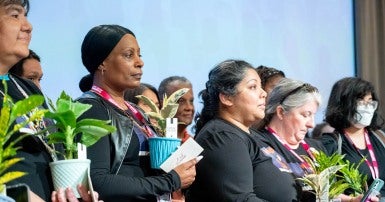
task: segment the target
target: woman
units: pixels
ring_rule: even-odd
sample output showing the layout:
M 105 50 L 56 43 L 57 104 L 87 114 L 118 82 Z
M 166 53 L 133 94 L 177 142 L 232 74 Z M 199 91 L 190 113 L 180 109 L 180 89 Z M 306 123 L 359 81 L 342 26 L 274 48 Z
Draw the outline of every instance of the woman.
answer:
M 256 139 L 257 134 L 250 130 L 250 126 L 256 121 L 264 118 L 266 92 L 261 87 L 261 81 L 255 69 L 245 61 L 237 60 L 227 60 L 214 67 L 209 74 L 209 79 L 206 83 L 206 88 L 199 94 L 203 101 L 204 106 L 201 112 L 197 117 L 196 130 L 196 140 L 204 149 L 203 158 L 197 166 L 197 174 L 196 179 L 186 194 L 186 201 L 264 201 L 297 201 L 297 195 L 294 185 L 294 178 L 288 173 L 275 166 L 269 156 L 277 153 Z M 281 163 L 285 166 L 285 162 L 277 161 L 277 166 Z
M 334 133 L 326 133 L 322 135 L 322 140 L 324 145 L 329 153 L 339 152 L 345 155 L 345 159 L 357 165 L 360 162 L 364 159 L 366 159 L 359 167 L 359 171 L 363 174 L 367 175 L 367 182 L 369 186 L 372 183 L 373 179 L 378 178 L 385 180 L 385 142 L 380 138 L 384 136 L 380 129 L 383 125 L 383 120 L 378 113 L 378 98 L 373 86 L 371 83 L 360 78 L 354 77 L 348 77 L 340 80 L 335 83 L 332 88 L 327 107 L 325 117 L 326 122 L 335 129 Z M 385 186 L 381 190 L 381 195 L 385 197 Z M 339 145 L 338 140 L 342 140 Z M 385 200 L 383 197 L 381 201 Z
M 0 76 L 0 80 L 5 80 L 7 87 L 7 94 L 16 102 L 34 94 L 42 94 L 39 88 L 30 81 L 26 80 L 14 75 L 9 74 L 10 68 L 23 58 L 28 57 L 29 51 L 28 47 L 31 39 L 32 31 L 32 26 L 26 17 L 29 10 L 29 0 L 0 0 Z M 69 201 L 74 202 L 78 201 L 70 189 L 54 191 L 53 184 L 49 167 L 49 163 L 52 159 L 49 153 L 44 146 L 41 139 L 36 136 L 30 136 L 24 138 L 17 153 L 17 157 L 23 158 L 22 161 L 12 166 L 11 170 L 26 172 L 27 175 L 12 181 L 8 185 L 23 183 L 27 184 L 31 188 L 30 197 L 30 201 Z M 91 201 L 90 197 L 87 193 L 88 190 L 83 187 L 79 187 L 79 191 L 83 197 L 83 201 Z M 48 122 L 41 121 L 30 128 L 36 132 L 44 128 Z M 2 101 L 5 93 L 5 87 L 1 82 L 0 87 L 0 97 Z M 2 107 L 3 102 L 0 102 L 0 107 Z
M 89 83 L 93 83 L 92 89 L 81 96 L 79 101 L 93 105 L 82 118 L 95 118 L 103 120 L 109 120 L 118 129 L 113 134 L 103 137 L 95 144 L 87 149 L 88 158 L 91 159 L 91 176 L 95 190 L 99 192 L 101 199 L 105 201 L 155 201 L 157 197 L 164 195 L 169 196 L 172 191 L 187 187 L 195 180 L 195 168 L 196 160 L 194 159 L 178 166 L 171 172 L 157 176 L 150 176 L 151 172 L 149 165 L 149 159 L 145 152 L 140 152 L 141 144 L 145 144 L 148 137 L 156 135 L 152 129 L 147 118 L 136 106 L 125 101 L 124 96 L 126 89 L 139 87 L 142 74 L 143 62 L 140 57 L 140 49 L 134 34 L 126 28 L 116 25 L 101 25 L 93 28 L 88 32 L 83 41 L 81 50 L 83 64 L 91 75 L 84 78 L 79 86 L 83 89 L 90 87 Z
M 256 69 L 261 79 L 262 87 L 267 93 L 269 95 L 270 93 L 277 84 L 281 79 L 286 77 L 283 71 L 276 69 L 272 67 L 268 67 L 261 65 L 256 68 Z
M 145 112 L 151 112 L 151 108 L 145 104 L 135 96 L 139 95 L 143 95 L 147 97 L 152 101 L 160 108 L 160 104 L 159 100 L 158 92 L 155 87 L 149 84 L 145 83 L 141 83 L 139 87 L 132 89 L 130 89 L 126 90 L 124 95 L 125 99 L 126 100 L 135 104 L 139 107 Z
M 281 155 L 285 158 L 296 178 L 301 177 L 308 173 L 312 173 L 311 168 L 301 156 L 306 155 L 312 158 L 311 148 L 318 150 L 324 150 L 322 143 L 312 139 L 304 138 L 308 131 L 308 129 L 314 128 L 314 117 L 321 103 L 321 96 L 317 89 L 309 84 L 287 78 L 283 78 L 275 87 L 268 98 L 265 114 L 265 118 L 262 122 L 260 130 L 262 136 L 261 140 L 264 141 L 273 148 Z M 307 194 L 302 195 L 302 201 L 310 201 Z
M 43 76 L 43 73 L 40 61 L 40 57 L 33 51 L 29 49 L 29 55 L 21 60 L 11 68 L 9 72 L 23 78 L 31 80 L 35 85 L 41 89 L 40 82 Z

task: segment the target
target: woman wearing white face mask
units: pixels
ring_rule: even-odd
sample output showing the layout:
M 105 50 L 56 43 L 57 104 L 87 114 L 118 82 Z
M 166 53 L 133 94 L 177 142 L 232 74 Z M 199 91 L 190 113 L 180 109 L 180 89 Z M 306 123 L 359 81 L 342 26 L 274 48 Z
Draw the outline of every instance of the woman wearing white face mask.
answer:
M 336 152 L 345 154 L 345 158 L 356 165 L 363 159 L 365 159 L 359 168 L 360 172 L 367 175 L 368 182 L 369 186 L 375 178 L 379 178 L 385 181 L 385 138 L 384 134 L 380 129 L 383 125 L 384 121 L 377 112 L 378 110 L 378 98 L 371 83 L 356 77 L 349 77 L 340 80 L 335 83 L 332 89 L 329 99 L 325 117 L 326 122 L 335 128 L 334 134 L 326 133 L 322 135 L 322 141 L 329 154 Z M 385 196 L 385 187 L 380 190 L 382 196 Z M 381 201 L 385 201 L 383 197 Z

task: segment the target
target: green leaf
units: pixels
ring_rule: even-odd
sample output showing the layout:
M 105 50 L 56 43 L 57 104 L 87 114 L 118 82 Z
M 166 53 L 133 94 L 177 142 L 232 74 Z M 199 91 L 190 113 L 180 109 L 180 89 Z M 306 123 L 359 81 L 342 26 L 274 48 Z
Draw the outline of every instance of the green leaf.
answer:
M 14 158 L 7 160 L 3 161 L 0 165 L 0 173 L 3 173 L 13 165 L 23 160 L 23 158 Z
M 61 129 L 62 130 L 66 130 L 68 126 L 72 128 L 75 128 L 76 126 L 76 117 L 73 111 L 67 110 L 68 111 L 58 112 L 48 112 L 44 115 L 48 118 L 54 119 L 56 122 L 57 127 Z
M 178 100 L 186 94 L 189 90 L 188 88 L 183 88 L 181 89 L 180 89 L 176 91 L 172 94 L 170 96 L 167 100 L 168 100 L 168 103 L 166 103 L 167 106 L 169 102 L 170 103 L 177 103 Z
M 138 95 L 134 97 L 138 98 L 141 101 L 146 105 L 149 106 L 152 112 L 159 113 L 159 109 L 157 105 L 149 98 L 143 95 Z
M 162 118 L 163 116 L 163 119 L 169 118 L 173 118 L 177 112 L 179 105 L 180 104 L 175 104 L 169 103 L 168 105 L 162 108 L 160 112 L 161 116 Z
M 52 133 L 47 136 L 48 138 L 48 143 L 50 144 L 54 143 L 63 142 L 63 144 L 66 140 L 66 134 L 62 132 L 54 132 L 56 133 Z
M 16 104 L 12 107 L 12 111 L 10 117 L 10 122 L 13 122 L 18 117 L 26 114 L 30 112 L 34 109 L 40 106 L 44 103 L 44 97 L 41 95 L 32 95 L 28 97 L 15 103 Z
M 8 129 L 11 124 L 10 119 L 9 121 L 11 111 L 10 107 L 6 106 L 3 106 L 3 108 L 1 108 L 0 125 L 0 133 L 2 137 L 4 137 L 8 130 Z
M 27 174 L 25 172 L 17 171 L 11 171 L 5 174 L 0 177 L 0 184 L 4 184 L 21 177 Z
M 94 135 L 91 133 L 86 132 L 84 133 L 83 134 L 81 138 L 81 143 L 85 145 L 87 147 L 92 145 L 96 143 L 101 137 L 99 136 Z

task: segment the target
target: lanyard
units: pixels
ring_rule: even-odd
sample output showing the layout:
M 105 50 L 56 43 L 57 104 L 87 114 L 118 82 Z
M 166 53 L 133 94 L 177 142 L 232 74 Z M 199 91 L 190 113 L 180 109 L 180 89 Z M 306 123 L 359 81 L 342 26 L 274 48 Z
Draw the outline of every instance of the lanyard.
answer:
M 351 143 L 361 157 L 362 157 L 369 168 L 371 172 L 373 179 L 379 178 L 379 173 L 378 164 L 375 156 L 373 147 L 370 141 L 370 139 L 367 131 L 365 128 L 364 135 L 365 141 L 371 160 L 371 162 L 363 155 L 350 138 L 345 131 L 345 135 L 350 143 Z
M 7 73 L 8 74 L 0 75 L 0 80 L 4 80 L 8 81 L 9 79 L 9 74 Z
M 130 110 L 128 110 L 132 116 L 130 116 L 129 116 L 123 108 L 119 106 L 117 102 L 110 96 L 108 92 L 101 88 L 95 85 L 93 85 L 91 89 L 91 91 L 97 94 L 123 111 L 128 116 L 131 118 L 131 117 L 134 119 L 134 123 L 136 123 L 138 127 L 142 129 L 142 130 L 146 135 L 148 137 L 146 138 L 155 136 L 154 134 L 147 124 L 146 125 L 147 122 L 141 113 L 127 101 L 124 101 L 124 103 L 128 108 Z
M 291 148 L 282 138 L 278 135 L 277 134 L 272 128 L 268 127 L 266 127 L 267 130 L 276 137 L 277 140 L 289 151 L 299 160 L 301 164 L 305 165 L 308 170 L 312 170 L 308 162 L 307 162 Z M 310 152 L 310 147 L 303 139 L 301 142 L 301 145 L 303 148 L 312 159 L 315 160 L 315 158 L 311 151 Z

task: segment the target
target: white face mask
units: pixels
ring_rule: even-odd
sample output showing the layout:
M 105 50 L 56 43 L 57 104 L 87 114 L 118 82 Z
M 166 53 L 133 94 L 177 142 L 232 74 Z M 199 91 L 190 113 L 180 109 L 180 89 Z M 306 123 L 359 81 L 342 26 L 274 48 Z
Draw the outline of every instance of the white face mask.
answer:
M 371 105 L 357 105 L 357 112 L 354 117 L 354 119 L 352 123 L 356 128 L 364 128 L 370 125 L 371 122 L 374 114 L 374 112 L 377 107 L 375 107 Z

